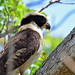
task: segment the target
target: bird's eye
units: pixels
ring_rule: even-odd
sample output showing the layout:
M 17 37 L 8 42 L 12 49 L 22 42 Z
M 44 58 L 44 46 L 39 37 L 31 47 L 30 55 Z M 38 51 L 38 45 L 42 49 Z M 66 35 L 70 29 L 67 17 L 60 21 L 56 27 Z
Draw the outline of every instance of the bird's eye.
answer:
M 42 15 L 40 19 L 43 24 L 44 22 L 45 24 L 46 20 Z
M 45 20 L 44 19 L 41 20 L 44 24 Z

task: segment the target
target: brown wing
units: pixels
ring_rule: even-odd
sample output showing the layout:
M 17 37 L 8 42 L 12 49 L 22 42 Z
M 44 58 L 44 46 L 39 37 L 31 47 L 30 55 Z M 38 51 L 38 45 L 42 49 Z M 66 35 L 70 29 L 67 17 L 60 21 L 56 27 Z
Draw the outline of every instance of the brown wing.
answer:
M 33 55 L 35 52 L 36 51 L 38 50 L 40 43 L 40 36 L 38 32 L 37 34 L 37 32 L 32 30 L 28 28 L 28 29 L 23 30 L 18 32 L 15 36 L 12 37 L 5 46 L 3 50 L 0 54 L 1 54 L 0 61 L 0 65 L 2 62 L 3 66 L 7 69 L 8 67 L 11 71 L 12 70 L 17 68 L 29 59 L 31 55 Z

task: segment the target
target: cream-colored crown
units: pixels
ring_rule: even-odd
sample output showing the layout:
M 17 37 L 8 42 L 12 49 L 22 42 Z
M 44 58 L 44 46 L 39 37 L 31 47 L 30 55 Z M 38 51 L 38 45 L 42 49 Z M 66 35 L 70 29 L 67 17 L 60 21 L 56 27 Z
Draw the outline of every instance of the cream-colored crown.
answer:
M 33 12 L 35 11 L 31 12 L 25 15 L 24 18 L 26 18 L 31 15 L 40 15 L 46 17 L 46 16 L 38 12 Z

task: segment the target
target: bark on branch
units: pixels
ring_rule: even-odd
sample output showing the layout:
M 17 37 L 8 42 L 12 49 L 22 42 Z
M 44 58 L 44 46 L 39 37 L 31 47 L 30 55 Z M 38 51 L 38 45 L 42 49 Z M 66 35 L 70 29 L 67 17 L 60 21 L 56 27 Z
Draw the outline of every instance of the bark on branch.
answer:
M 56 49 L 51 53 L 47 59 L 42 65 L 35 73 L 34 75 L 75 75 L 75 27 L 68 36 L 56 47 L 58 48 L 54 48 Z
M 5 33 L 0 34 L 0 38 L 5 36 L 10 33 L 11 33 L 16 29 L 20 27 L 20 25 L 19 25 L 12 27 L 9 31 L 3 32 Z

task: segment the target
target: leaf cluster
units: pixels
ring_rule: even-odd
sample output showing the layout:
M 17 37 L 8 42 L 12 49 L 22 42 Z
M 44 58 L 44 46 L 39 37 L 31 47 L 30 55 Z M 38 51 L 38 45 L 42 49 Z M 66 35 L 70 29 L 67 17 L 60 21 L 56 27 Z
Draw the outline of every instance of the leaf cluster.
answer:
M 17 25 L 20 24 L 21 19 L 25 16 L 24 15 L 32 11 L 34 10 L 32 10 L 27 8 L 22 0 L 0 0 L 0 33 L 5 32 L 5 31 L 11 29 L 12 27 Z M 3 26 L 4 26 L 4 27 L 3 28 Z M 7 29 L 7 28 L 8 28 L 9 29 Z

